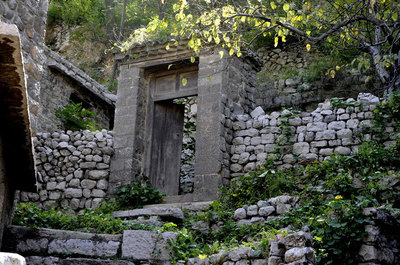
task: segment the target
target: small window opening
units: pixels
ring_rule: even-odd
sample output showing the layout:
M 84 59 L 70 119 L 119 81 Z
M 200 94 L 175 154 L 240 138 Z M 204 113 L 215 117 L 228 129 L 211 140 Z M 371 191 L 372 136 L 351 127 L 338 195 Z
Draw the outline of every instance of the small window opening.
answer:
M 79 97 L 77 94 L 73 93 L 70 96 L 70 100 L 76 104 L 81 103 L 83 108 L 87 109 L 88 110 L 93 107 L 92 106 L 89 102 L 88 102 Z

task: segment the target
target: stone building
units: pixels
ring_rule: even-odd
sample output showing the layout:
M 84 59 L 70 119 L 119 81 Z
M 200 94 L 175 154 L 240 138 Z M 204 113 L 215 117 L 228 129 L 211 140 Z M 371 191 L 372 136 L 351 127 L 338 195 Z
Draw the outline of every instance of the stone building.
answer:
M 81 103 L 86 108 L 92 111 L 98 116 L 97 123 L 101 124 L 103 128 L 109 129 L 113 127 L 114 104 L 115 96 L 109 93 L 106 88 L 99 84 L 79 69 L 45 46 L 44 41 L 48 4 L 48 0 L 28 0 L 24 1 L 8 0 L 0 0 L 0 21 L 10 24 L 17 25 L 21 38 L 22 52 L 27 80 L 26 85 L 28 94 L 29 110 L 32 126 L 33 133 L 40 132 L 50 132 L 55 130 L 60 125 L 60 121 L 55 115 L 55 111 L 68 104 L 71 100 L 77 103 Z
M 34 191 L 36 182 L 34 174 L 34 166 L 28 110 L 23 63 L 21 52 L 19 35 L 17 27 L 12 25 L 6 24 L 0 22 L 0 122 L 1 126 L 0 133 L 0 249 L 4 226 L 10 223 L 15 190 Z
M 168 195 L 167 201 L 198 201 L 215 199 L 218 187 L 230 177 L 229 171 L 230 161 L 229 152 L 233 137 L 232 120 L 233 113 L 246 113 L 255 107 L 254 95 L 256 83 L 256 74 L 260 63 L 250 57 L 238 58 L 225 55 L 221 59 L 218 50 L 206 50 L 199 55 L 193 64 L 190 59 L 193 54 L 183 43 L 177 46 L 170 44 L 170 50 L 165 50 L 165 43 L 155 43 L 151 45 L 138 46 L 118 58 L 120 69 L 115 121 L 114 140 L 115 155 L 111 164 L 110 193 L 117 186 L 128 182 L 141 173 L 147 175 L 153 184 Z M 197 115 L 194 190 L 192 194 L 179 195 L 179 174 L 184 112 L 182 105 L 176 104 L 175 99 L 197 96 Z

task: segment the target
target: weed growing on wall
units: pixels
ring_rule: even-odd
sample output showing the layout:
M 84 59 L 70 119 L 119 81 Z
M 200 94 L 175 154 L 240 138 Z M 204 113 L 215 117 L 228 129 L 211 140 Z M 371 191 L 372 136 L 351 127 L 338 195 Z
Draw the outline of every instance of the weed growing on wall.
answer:
M 122 185 L 117 188 L 116 192 L 116 196 L 115 198 L 119 208 L 128 208 L 132 209 L 141 208 L 147 204 L 156 204 L 162 202 L 162 198 L 164 194 L 159 192 L 157 188 L 154 188 L 146 176 L 142 175 L 135 180 L 128 184 Z
M 121 219 L 112 217 L 110 211 L 109 207 L 104 205 L 98 209 L 86 209 L 77 214 L 72 214 L 73 211 L 67 208 L 62 210 L 50 209 L 46 210 L 39 208 L 35 203 L 29 202 L 31 203 L 21 203 L 17 204 L 13 221 L 14 225 L 26 226 L 34 228 L 46 228 L 77 231 L 95 233 L 120 234 L 125 230 L 148 230 L 152 227 L 136 224 L 124 222 Z
M 99 129 L 99 125 L 93 121 L 97 116 L 92 112 L 82 107 L 82 103 L 75 103 L 71 101 L 70 103 L 63 108 L 56 110 L 56 117 L 60 119 L 62 123 L 62 128 L 65 130 L 71 130 L 75 131 L 80 130 L 84 130 L 88 129 L 93 131 Z

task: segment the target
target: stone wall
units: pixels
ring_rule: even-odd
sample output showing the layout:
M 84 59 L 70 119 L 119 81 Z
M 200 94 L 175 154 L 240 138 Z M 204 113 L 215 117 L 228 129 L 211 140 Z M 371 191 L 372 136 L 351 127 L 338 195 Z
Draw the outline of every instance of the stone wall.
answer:
M 82 102 L 82 106 L 96 114 L 98 116 L 93 120 L 97 123 L 100 124 L 101 128 L 112 129 L 114 121 L 114 104 L 116 96 L 108 92 L 106 88 L 99 84 L 81 70 L 64 59 L 56 53 L 47 48 L 44 49 L 47 59 L 46 66 L 46 74 L 47 78 L 41 83 L 45 87 L 40 95 L 41 127 L 41 132 L 51 132 L 57 129 L 60 125 L 60 119 L 55 116 L 56 110 L 61 108 L 68 104 L 72 100 L 78 103 Z
M 46 57 L 44 53 L 44 45 L 43 45 L 45 33 L 48 4 L 48 0 L 28 0 L 24 1 L 10 0 L 0 0 L 0 21 L 17 25 L 20 34 L 23 58 L 26 77 L 26 86 L 28 94 L 29 104 L 29 110 L 31 114 L 31 124 L 33 128 L 38 128 L 40 123 L 39 115 L 40 103 L 40 95 L 43 88 L 41 83 L 46 76 L 44 66 L 46 62 Z
M 127 265 L 140 264 L 146 262 L 152 264 L 170 264 L 167 262 L 170 258 L 170 251 L 167 241 L 175 239 L 176 234 L 172 232 L 167 232 L 161 233 L 152 231 L 134 230 L 127 230 L 122 234 L 113 235 L 86 233 L 60 230 L 46 229 L 41 228 L 37 229 L 15 226 L 10 226 L 4 238 L 5 251 L 15 252 L 26 257 L 27 265 L 41 265 L 45 264 L 54 265 L 88 265 L 92 264 L 113 265 Z
M 303 45 L 295 45 L 291 44 L 281 49 L 273 49 L 261 48 L 257 51 L 257 55 L 264 61 L 264 65 L 259 75 L 259 81 L 255 96 L 257 106 L 261 106 L 265 110 L 271 110 L 278 109 L 282 107 L 296 106 L 309 108 L 314 105 L 328 98 L 337 97 L 349 98 L 356 97 L 359 92 L 366 92 L 379 91 L 381 93 L 379 81 L 374 79 L 372 75 L 364 74 L 355 69 L 350 70 L 341 70 L 336 72 L 335 79 L 322 73 L 318 80 L 314 80 L 314 78 L 306 78 L 306 72 L 318 71 L 309 68 L 324 56 L 314 51 L 308 52 Z
M 365 225 L 365 230 L 366 234 L 363 239 L 363 243 L 359 253 L 362 258 L 363 264 L 400 264 L 400 228 L 396 219 L 397 217 L 387 213 L 381 209 L 371 208 L 367 208 L 362 212 L 366 216 L 371 217 L 372 220 L 369 224 Z
M 53 207 L 59 207 L 68 206 L 77 211 L 86 208 L 95 208 L 106 195 L 108 184 L 110 161 L 113 154 L 113 140 L 112 133 L 105 130 L 92 132 L 86 130 L 84 131 L 68 132 L 38 133 L 33 139 L 35 150 L 38 185 L 38 193 L 24 192 L 20 192 L 20 201 L 24 202 L 31 201 L 46 209 Z
M 283 215 L 292 209 L 297 207 L 297 204 L 300 198 L 284 195 L 273 198 L 268 199 L 270 200 L 264 201 L 259 201 L 256 205 L 252 205 L 248 206 L 246 205 L 242 207 L 237 209 L 234 213 L 234 218 L 237 222 L 238 225 L 243 225 L 248 224 L 258 223 L 274 219 L 281 215 Z
M 357 150 L 362 141 L 368 141 L 372 138 L 370 134 L 361 135 L 363 128 L 370 126 L 374 108 L 380 99 L 370 94 L 360 94 L 357 101 L 350 99 L 343 103 L 348 107 L 334 107 L 331 102 L 320 103 L 317 109 L 310 113 L 306 112 L 298 113 L 288 110 L 266 114 L 260 106 L 249 114 L 237 115 L 233 123 L 234 133 L 233 144 L 231 150 L 231 175 L 234 177 L 255 169 L 257 165 L 262 165 L 268 157 L 275 157 L 278 153 L 279 157 L 278 168 L 290 167 L 297 163 L 306 164 L 315 161 L 322 161 L 332 154 L 337 153 L 344 155 L 348 155 Z M 388 126 L 387 131 L 393 131 L 393 127 Z M 390 140 L 386 144 L 391 144 Z
M 92 79 L 77 68 L 44 46 L 44 41 L 48 4 L 48 0 L 27 0 L 23 1 L 11 0 L 0 0 L 0 21 L 11 24 L 16 24 L 21 36 L 21 42 L 24 65 L 26 76 L 26 84 L 28 95 L 31 125 L 34 132 L 47 132 L 54 131 L 59 124 L 59 120 L 55 116 L 55 111 L 69 103 L 72 93 L 76 94 L 83 101 L 87 101 L 90 106 L 90 110 L 95 112 L 99 117 L 98 122 L 102 124 L 105 128 L 112 128 L 112 124 L 115 98 L 107 92 L 105 88 Z
M 299 232 L 289 234 L 288 236 L 270 240 L 268 248 L 268 257 L 266 257 L 262 254 L 256 255 L 254 250 L 249 247 L 243 247 L 230 250 L 224 250 L 218 253 L 202 259 L 198 257 L 189 259 L 186 265 L 215 265 L 219 264 L 228 265 L 284 265 L 282 264 L 295 265 L 299 264 L 308 265 L 315 264 L 315 256 L 314 251 L 311 247 L 312 243 L 312 239 L 310 233 L 300 232 Z

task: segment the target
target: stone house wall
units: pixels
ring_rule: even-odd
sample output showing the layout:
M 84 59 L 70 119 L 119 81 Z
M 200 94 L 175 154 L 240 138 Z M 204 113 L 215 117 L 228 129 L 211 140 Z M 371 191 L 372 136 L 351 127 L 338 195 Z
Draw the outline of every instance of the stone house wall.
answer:
M 26 202 L 31 201 L 46 209 L 53 207 L 59 208 L 65 206 L 69 206 L 73 210 L 78 211 L 87 208 L 96 208 L 100 201 L 106 197 L 106 192 L 108 188 L 108 184 L 110 161 L 113 154 L 113 141 L 112 132 L 104 130 L 92 132 L 86 130 L 84 131 L 68 132 L 38 133 L 33 139 L 35 150 L 35 155 L 38 184 L 38 192 L 21 192 L 19 198 L 20 202 Z
M 82 100 L 87 100 L 93 106 L 89 109 L 99 115 L 99 123 L 103 124 L 108 130 L 112 124 L 115 98 L 107 92 L 105 88 L 92 79 L 77 68 L 56 54 L 51 52 L 44 44 L 48 4 L 48 0 L 27 0 L 23 1 L 11 0 L 0 0 L 0 21 L 11 24 L 16 24 L 21 36 L 21 43 L 24 65 L 26 76 L 26 84 L 28 95 L 31 126 L 34 132 L 50 132 L 55 130 L 59 124 L 58 120 L 55 116 L 55 111 L 69 103 L 70 97 L 73 90 Z

